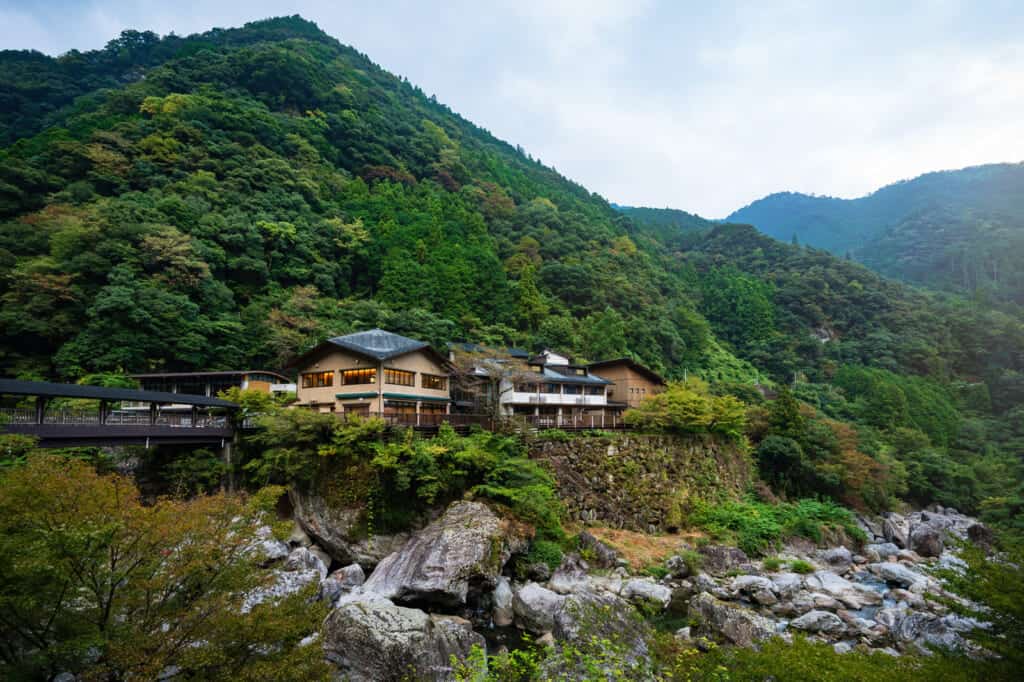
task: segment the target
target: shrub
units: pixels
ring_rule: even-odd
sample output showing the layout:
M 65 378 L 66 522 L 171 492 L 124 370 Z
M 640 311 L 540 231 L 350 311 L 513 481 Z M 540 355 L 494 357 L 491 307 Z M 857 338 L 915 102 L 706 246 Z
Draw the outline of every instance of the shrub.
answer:
M 689 520 L 720 541 L 733 542 L 750 555 L 763 555 L 769 548 L 777 546 L 785 537 L 800 536 L 819 542 L 823 539 L 822 529 L 841 529 L 852 539 L 862 541 L 866 538 L 850 511 L 831 502 L 806 499 L 795 502 L 772 505 L 754 501 L 728 502 L 711 505 L 699 505 Z
M 686 566 L 690 575 L 693 576 L 700 572 L 703 562 L 703 555 L 695 550 L 689 549 L 683 549 L 679 554 Z
M 624 416 L 626 422 L 638 428 L 656 431 L 683 433 L 714 433 L 724 435 L 735 441 L 743 441 L 743 434 L 746 421 L 746 406 L 731 395 L 720 396 L 712 395 L 704 382 L 696 378 L 685 382 L 671 383 L 664 392 L 647 398 L 636 408 L 628 410 Z
M 781 568 L 783 561 L 777 557 L 766 557 L 763 561 L 763 566 L 764 570 L 772 572 L 778 571 Z
M 794 573 L 805 574 L 813 573 L 815 569 L 813 565 L 805 560 L 798 559 L 790 562 L 789 567 Z

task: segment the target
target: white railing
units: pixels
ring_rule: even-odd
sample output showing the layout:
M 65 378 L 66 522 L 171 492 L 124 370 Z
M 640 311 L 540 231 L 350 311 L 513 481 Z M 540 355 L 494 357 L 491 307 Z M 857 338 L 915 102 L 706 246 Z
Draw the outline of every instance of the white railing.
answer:
M 157 413 L 155 422 L 151 422 L 151 416 L 149 412 L 129 411 L 110 411 L 102 424 L 108 426 L 131 425 L 152 425 L 178 427 L 228 427 L 228 419 L 224 416 L 199 415 L 193 424 L 192 414 L 166 413 Z M 99 411 L 85 410 L 58 409 L 46 411 L 41 424 L 48 425 L 101 425 L 100 415 Z M 37 414 L 35 408 L 0 408 L 0 426 L 7 424 L 16 425 L 37 425 Z

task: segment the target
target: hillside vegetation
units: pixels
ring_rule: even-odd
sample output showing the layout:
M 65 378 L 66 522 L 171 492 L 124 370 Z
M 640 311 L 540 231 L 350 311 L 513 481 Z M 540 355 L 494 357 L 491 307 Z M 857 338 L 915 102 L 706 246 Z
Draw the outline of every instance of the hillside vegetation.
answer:
M 918 292 L 823 251 L 783 244 L 745 225 L 712 223 L 680 211 L 618 208 L 472 123 L 297 16 L 185 37 L 126 32 L 100 51 L 51 58 L 27 52 L 0 53 L 0 82 L 10 84 L 0 126 L 0 229 L 0 370 L 6 375 L 73 380 L 93 372 L 278 367 L 325 337 L 378 325 L 441 345 L 452 340 L 560 349 L 585 359 L 632 356 L 670 378 L 702 376 L 716 394 L 730 393 L 755 406 L 764 400 L 754 387 L 791 385 L 818 431 L 789 433 L 789 454 L 819 473 L 799 493 L 838 495 L 838 481 L 859 481 L 852 451 L 881 467 L 871 495 L 854 490 L 849 500 L 881 507 L 902 494 L 979 511 L 986 500 L 1003 515 L 1016 517 L 1024 406 L 1024 327 L 1015 312 Z
M 787 241 L 794 240 L 841 255 L 849 255 L 881 273 L 931 287 L 964 293 L 1005 304 L 1024 305 L 1024 275 L 1018 266 L 1024 259 L 1024 164 L 996 164 L 928 174 L 882 188 L 860 199 L 848 200 L 788 192 L 773 194 L 732 213 L 729 220 L 753 224 L 770 236 Z

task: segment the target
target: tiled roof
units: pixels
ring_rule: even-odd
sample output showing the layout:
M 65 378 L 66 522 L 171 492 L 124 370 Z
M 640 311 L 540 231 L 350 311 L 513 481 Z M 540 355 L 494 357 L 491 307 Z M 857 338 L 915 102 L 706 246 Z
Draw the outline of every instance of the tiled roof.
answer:
M 329 342 L 362 355 L 374 358 L 381 361 L 421 349 L 427 348 L 429 344 L 380 329 L 368 330 L 329 339 Z
M 559 383 L 570 383 L 594 385 L 608 385 L 614 383 L 596 375 L 590 374 L 586 375 L 566 374 L 553 370 L 550 366 L 545 366 L 543 370 L 543 376 L 545 380 L 553 381 Z
M 0 395 L 15 395 L 38 396 L 50 398 L 75 398 L 117 401 L 131 401 L 157 403 L 181 404 L 212 407 L 236 408 L 237 404 L 217 398 L 187 394 L 151 391 L 132 389 L 71 384 L 0 379 Z

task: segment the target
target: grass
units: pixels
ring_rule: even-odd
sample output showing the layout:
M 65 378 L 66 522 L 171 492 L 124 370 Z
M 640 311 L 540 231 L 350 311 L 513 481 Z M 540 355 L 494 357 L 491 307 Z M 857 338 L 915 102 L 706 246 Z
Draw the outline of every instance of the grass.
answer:
M 782 560 L 777 557 L 767 557 L 762 561 L 764 570 L 771 572 L 774 572 L 779 570 L 783 564 Z
M 632 531 L 602 527 L 591 527 L 587 529 L 594 537 L 618 551 L 620 556 L 628 562 L 632 570 L 641 571 L 650 566 L 663 564 L 666 559 L 675 554 L 683 555 L 687 548 L 687 544 L 695 541 L 698 535 L 693 533 L 687 533 L 668 535 L 650 535 Z
M 776 547 L 786 538 L 796 536 L 804 537 L 816 542 L 821 542 L 826 530 L 842 530 L 848 537 L 863 541 L 865 537 L 850 511 L 832 502 L 809 499 L 804 499 L 796 502 L 771 505 L 753 501 L 730 502 L 700 506 L 688 519 L 718 541 L 734 543 L 749 555 L 756 556 L 764 555 L 769 549 Z
M 808 574 L 814 572 L 815 569 L 813 565 L 807 561 L 798 559 L 790 562 L 789 566 L 792 571 L 799 574 Z

